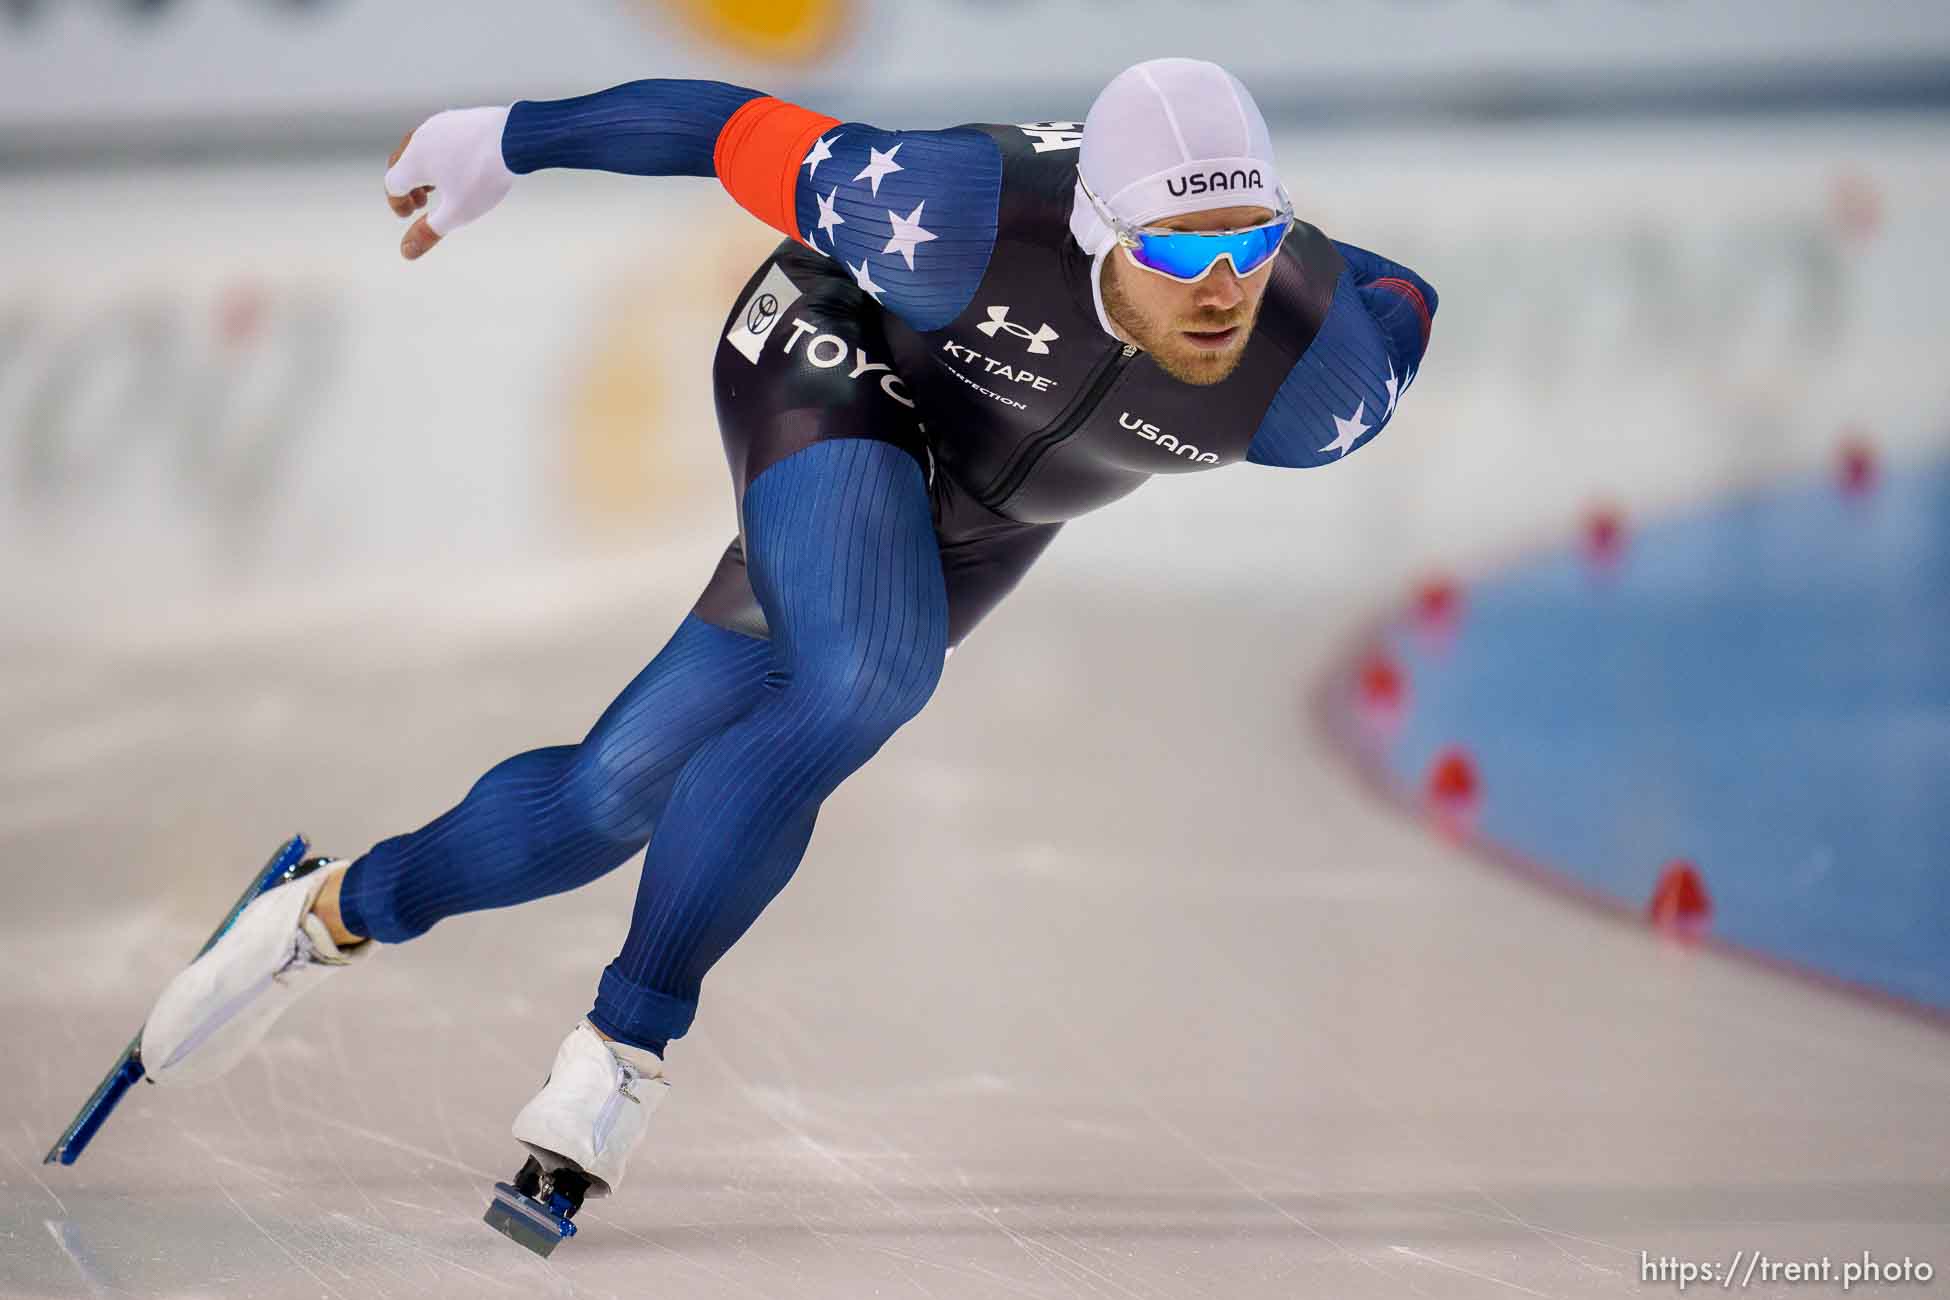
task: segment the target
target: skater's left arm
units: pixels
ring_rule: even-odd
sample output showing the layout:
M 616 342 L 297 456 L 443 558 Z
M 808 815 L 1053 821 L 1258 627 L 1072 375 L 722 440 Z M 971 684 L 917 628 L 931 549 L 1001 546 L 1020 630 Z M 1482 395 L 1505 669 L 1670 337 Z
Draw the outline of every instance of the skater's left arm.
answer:
M 1436 290 L 1408 268 L 1354 246 L 1334 241 L 1345 263 L 1328 313 L 1312 343 L 1277 392 L 1247 453 L 1249 462 L 1282 467 L 1309 468 L 1333 463 L 1373 438 L 1386 424 L 1421 367 L 1437 305 Z

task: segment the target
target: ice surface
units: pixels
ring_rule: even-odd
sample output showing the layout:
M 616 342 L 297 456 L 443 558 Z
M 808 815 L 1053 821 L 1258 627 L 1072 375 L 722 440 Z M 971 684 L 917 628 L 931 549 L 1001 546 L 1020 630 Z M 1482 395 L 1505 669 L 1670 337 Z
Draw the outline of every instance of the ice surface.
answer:
M 1950 1044 L 1930 1029 L 1594 918 L 1472 863 L 1370 802 L 1305 726 L 1300 691 L 1359 611 L 1275 598 L 1252 604 L 1185 593 L 1105 609 L 1064 580 L 1029 585 L 957 656 L 933 705 L 830 802 L 802 872 L 708 980 L 697 1029 L 670 1049 L 675 1090 L 623 1194 L 585 1210 L 582 1233 L 545 1264 L 479 1222 L 492 1185 L 521 1162 L 507 1128 L 624 932 L 636 864 L 580 892 L 507 912 L 452 919 L 294 1011 L 257 1058 L 205 1092 L 141 1087 L 74 1169 L 42 1169 L 39 1156 L 250 866 L 292 829 L 342 852 L 432 815 L 506 751 L 574 736 L 668 632 L 683 604 L 660 594 L 513 638 L 387 621 L 340 638 L 6 664 L 5 724 L 8 981 L 0 993 L 0 1292 L 8 1295 L 914 1297 L 1596 1296 L 1642 1294 L 1639 1252 L 1725 1259 L 1736 1250 L 1950 1259 Z

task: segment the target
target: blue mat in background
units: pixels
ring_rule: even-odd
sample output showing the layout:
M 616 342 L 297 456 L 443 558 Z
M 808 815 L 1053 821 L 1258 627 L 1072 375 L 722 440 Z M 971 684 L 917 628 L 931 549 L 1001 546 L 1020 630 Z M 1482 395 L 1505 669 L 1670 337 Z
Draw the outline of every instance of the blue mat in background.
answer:
M 1711 933 L 1752 949 L 1942 1009 L 1950 1009 L 1950 463 L 1889 478 L 1863 498 L 1847 498 L 1831 484 L 1796 485 L 1648 525 L 1608 573 L 1573 552 L 1522 565 L 1469 588 L 1460 625 L 1448 645 L 1434 645 L 1409 628 L 1392 629 L 1386 642 L 1410 675 L 1411 707 L 1386 756 L 1395 779 L 1417 789 L 1436 751 L 1457 742 L 1474 751 L 1482 778 L 1481 834 L 1635 907 L 1645 905 L 1662 865 L 1680 856 L 1697 862 L 1714 904 Z

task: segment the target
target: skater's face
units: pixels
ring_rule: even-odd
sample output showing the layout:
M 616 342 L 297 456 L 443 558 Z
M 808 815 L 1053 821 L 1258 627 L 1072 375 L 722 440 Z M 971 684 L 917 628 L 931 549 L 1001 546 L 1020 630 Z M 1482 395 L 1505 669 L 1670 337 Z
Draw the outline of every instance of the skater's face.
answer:
M 1230 261 L 1221 258 L 1201 280 L 1188 284 L 1146 271 L 1115 252 L 1104 260 L 1102 288 L 1106 312 L 1128 341 L 1144 349 L 1173 379 L 1204 386 L 1226 379 L 1241 361 L 1270 279 L 1271 259 L 1245 277 L 1236 274 Z M 1154 228 L 1193 231 L 1220 231 L 1244 228 L 1271 221 L 1275 214 L 1265 207 L 1237 206 L 1204 210 L 1153 223 Z

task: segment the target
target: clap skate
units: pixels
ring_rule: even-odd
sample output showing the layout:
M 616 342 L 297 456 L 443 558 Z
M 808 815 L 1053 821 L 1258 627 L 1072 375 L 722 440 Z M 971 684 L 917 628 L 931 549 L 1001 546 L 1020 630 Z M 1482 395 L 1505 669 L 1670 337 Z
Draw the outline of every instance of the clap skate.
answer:
M 483 1222 L 544 1258 L 577 1229 L 572 1219 L 587 1197 L 609 1195 L 621 1180 L 627 1159 L 669 1088 L 656 1054 L 604 1039 L 584 1020 L 563 1040 L 543 1089 L 518 1114 L 512 1133 L 531 1153 L 513 1181 L 497 1183 Z
M 300 970 L 346 965 L 352 958 L 338 950 L 308 909 L 323 878 L 298 883 L 331 863 L 321 858 L 305 859 L 306 839 L 295 835 L 258 871 L 186 969 L 165 990 L 148 1019 L 45 1158 L 45 1163 L 73 1164 L 127 1092 L 139 1080 L 195 1081 L 222 1073 L 258 1039 L 280 1011 L 317 981 Z M 226 950 L 204 961 L 222 943 Z

